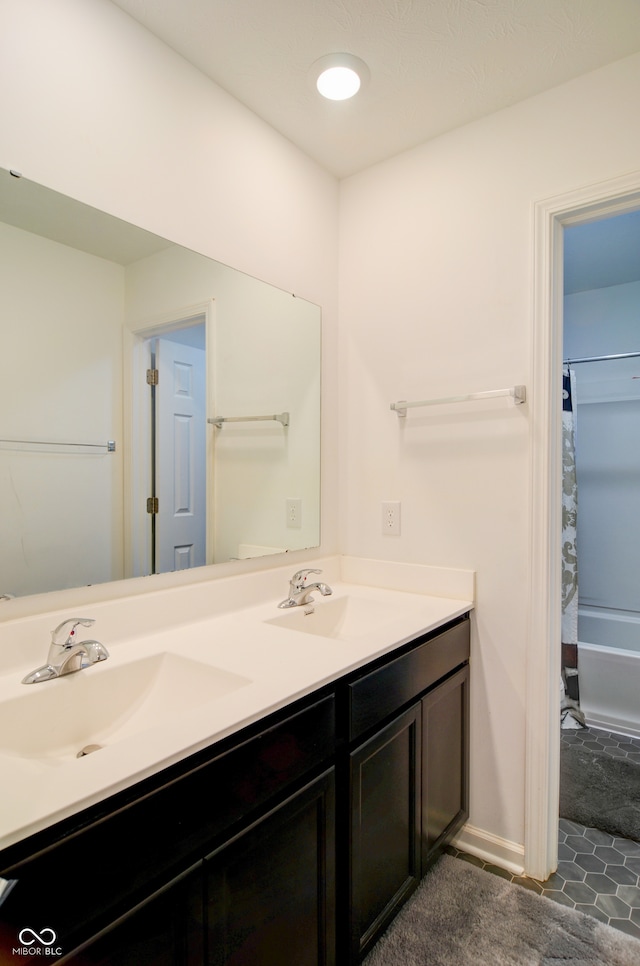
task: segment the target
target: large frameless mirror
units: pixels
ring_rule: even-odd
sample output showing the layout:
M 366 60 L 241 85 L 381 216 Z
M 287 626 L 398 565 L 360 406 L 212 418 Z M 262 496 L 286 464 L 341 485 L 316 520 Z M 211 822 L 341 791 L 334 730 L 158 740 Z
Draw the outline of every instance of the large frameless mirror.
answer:
M 320 486 L 320 307 L 27 180 L 0 169 L 0 327 L 3 347 L 0 364 L 0 593 L 19 596 L 318 546 L 319 542 Z

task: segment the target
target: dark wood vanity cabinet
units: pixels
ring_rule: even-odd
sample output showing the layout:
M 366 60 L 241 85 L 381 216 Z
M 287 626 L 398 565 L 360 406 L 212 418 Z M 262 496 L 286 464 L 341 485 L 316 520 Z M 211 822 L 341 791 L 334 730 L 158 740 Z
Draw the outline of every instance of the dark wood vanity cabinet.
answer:
M 360 961 L 416 887 L 427 868 L 467 817 L 469 616 L 423 636 L 254 725 L 82 813 L 0 853 L 0 876 L 18 881 L 0 908 L 0 962 L 15 961 L 12 950 L 23 927 L 55 929 L 60 955 L 47 954 L 48 961 L 84 966 L 346 966 Z
M 0 853 L 0 876 L 18 881 L 0 908 L 0 954 L 19 946 L 18 936 L 24 925 L 55 930 L 61 962 L 77 965 L 134 963 L 138 966 L 153 966 L 167 962 L 174 966 L 223 962 L 236 965 L 251 962 L 234 954 L 220 960 L 208 931 L 215 907 L 205 897 L 223 857 L 249 848 L 236 842 L 253 843 L 253 860 L 257 865 L 262 841 L 274 883 L 284 884 L 290 877 L 292 856 L 288 834 L 274 829 L 297 828 L 294 847 L 301 857 L 298 886 L 308 921 L 324 908 L 318 929 L 317 966 L 330 966 L 335 945 L 333 938 L 334 837 L 333 767 L 335 751 L 335 694 L 326 688 L 232 737 L 77 816 Z M 265 921 L 271 921 L 276 895 L 258 895 L 247 866 L 245 894 L 253 890 L 257 901 L 249 913 L 257 917 L 261 902 L 266 906 Z M 311 835 L 316 862 L 308 862 Z M 136 959 L 129 959 L 129 947 L 136 949 Z M 318 894 L 320 877 L 326 893 Z M 241 895 L 238 876 L 232 882 Z M 262 929 L 255 918 L 256 935 Z M 57 961 L 49 950 L 48 961 Z
M 346 683 L 349 747 L 347 772 L 350 813 L 348 899 L 343 910 L 347 920 L 342 926 L 345 946 L 349 945 L 349 963 L 358 963 L 379 938 L 432 863 L 468 817 L 469 620 L 464 618 L 437 635 L 426 635 L 405 648 L 402 653 Z
M 335 966 L 335 789 L 334 772 L 331 768 L 214 850 L 210 855 L 93 942 L 61 961 L 76 966 L 234 966 Z

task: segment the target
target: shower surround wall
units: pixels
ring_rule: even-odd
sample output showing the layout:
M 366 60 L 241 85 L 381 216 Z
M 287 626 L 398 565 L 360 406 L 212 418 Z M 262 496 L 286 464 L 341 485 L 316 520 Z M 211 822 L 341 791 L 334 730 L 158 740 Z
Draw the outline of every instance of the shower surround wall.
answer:
M 577 426 L 576 459 L 578 482 L 579 670 L 581 707 L 590 724 L 631 734 L 640 734 L 640 711 L 637 707 L 637 695 L 640 690 L 640 519 L 636 510 L 640 486 L 640 357 L 575 365 L 577 388 Z M 564 301 L 564 355 L 568 359 L 640 351 L 640 281 L 567 295 Z

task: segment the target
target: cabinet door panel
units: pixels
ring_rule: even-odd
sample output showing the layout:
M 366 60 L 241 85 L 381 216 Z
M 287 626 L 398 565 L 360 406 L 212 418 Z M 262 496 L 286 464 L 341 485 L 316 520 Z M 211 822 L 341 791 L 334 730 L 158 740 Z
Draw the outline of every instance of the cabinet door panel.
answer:
M 214 854 L 206 861 L 207 899 L 207 963 L 212 966 L 331 966 L 335 961 L 334 780 L 332 771 L 322 776 Z
M 195 870 L 138 909 L 81 951 L 64 958 L 63 962 L 72 966 L 170 966 L 203 966 L 203 925 L 202 878 L 201 865 Z
M 397 718 L 352 753 L 350 760 L 352 863 L 351 888 L 351 940 L 353 961 L 366 952 L 390 921 L 397 910 L 418 884 L 420 876 L 420 707 L 419 703 Z
M 458 830 L 468 816 L 468 739 L 469 667 L 467 665 L 423 698 L 423 779 L 422 802 L 423 873 L 436 856 L 438 848 Z

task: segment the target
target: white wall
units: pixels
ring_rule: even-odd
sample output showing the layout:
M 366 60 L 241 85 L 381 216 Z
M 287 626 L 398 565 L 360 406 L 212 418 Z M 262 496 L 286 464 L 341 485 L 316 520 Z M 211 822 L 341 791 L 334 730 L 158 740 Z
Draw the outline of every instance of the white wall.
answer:
M 273 284 L 323 307 L 323 413 L 322 550 L 330 553 L 337 551 L 337 400 L 330 388 L 335 382 L 337 339 L 337 181 L 107 0 L 0 0 L 0 166 L 21 171 L 23 175 Z
M 502 400 L 446 409 L 410 411 L 404 423 L 388 408 L 392 400 L 437 397 L 530 382 L 533 311 L 533 204 L 538 200 L 636 169 L 640 163 L 640 128 L 628 121 L 636 112 L 640 59 L 637 55 L 458 130 L 344 181 L 341 187 L 341 389 L 347 424 L 341 450 L 341 529 L 345 553 L 475 569 L 478 575 L 476 628 L 472 651 L 471 824 L 509 842 L 524 843 L 526 646 L 528 631 L 530 560 L 530 407 L 514 407 Z M 380 503 L 384 500 L 402 501 L 402 536 L 381 536 Z
M 0 358 L 0 438 L 79 443 L 105 443 L 115 439 L 117 452 L 77 451 L 73 447 L 33 450 L 0 447 L 0 503 L 1 511 L 0 592 L 22 595 L 118 579 L 123 576 L 123 465 L 122 373 L 122 327 L 124 319 L 124 272 L 121 266 L 0 222 L 0 317 L 3 330 Z
M 640 483 L 640 358 L 576 365 L 577 406 L 576 411 L 576 464 L 578 480 L 578 571 L 580 604 L 640 612 L 640 519 L 637 508 Z M 571 358 L 640 351 L 640 281 L 572 294 L 564 298 L 564 357 Z

